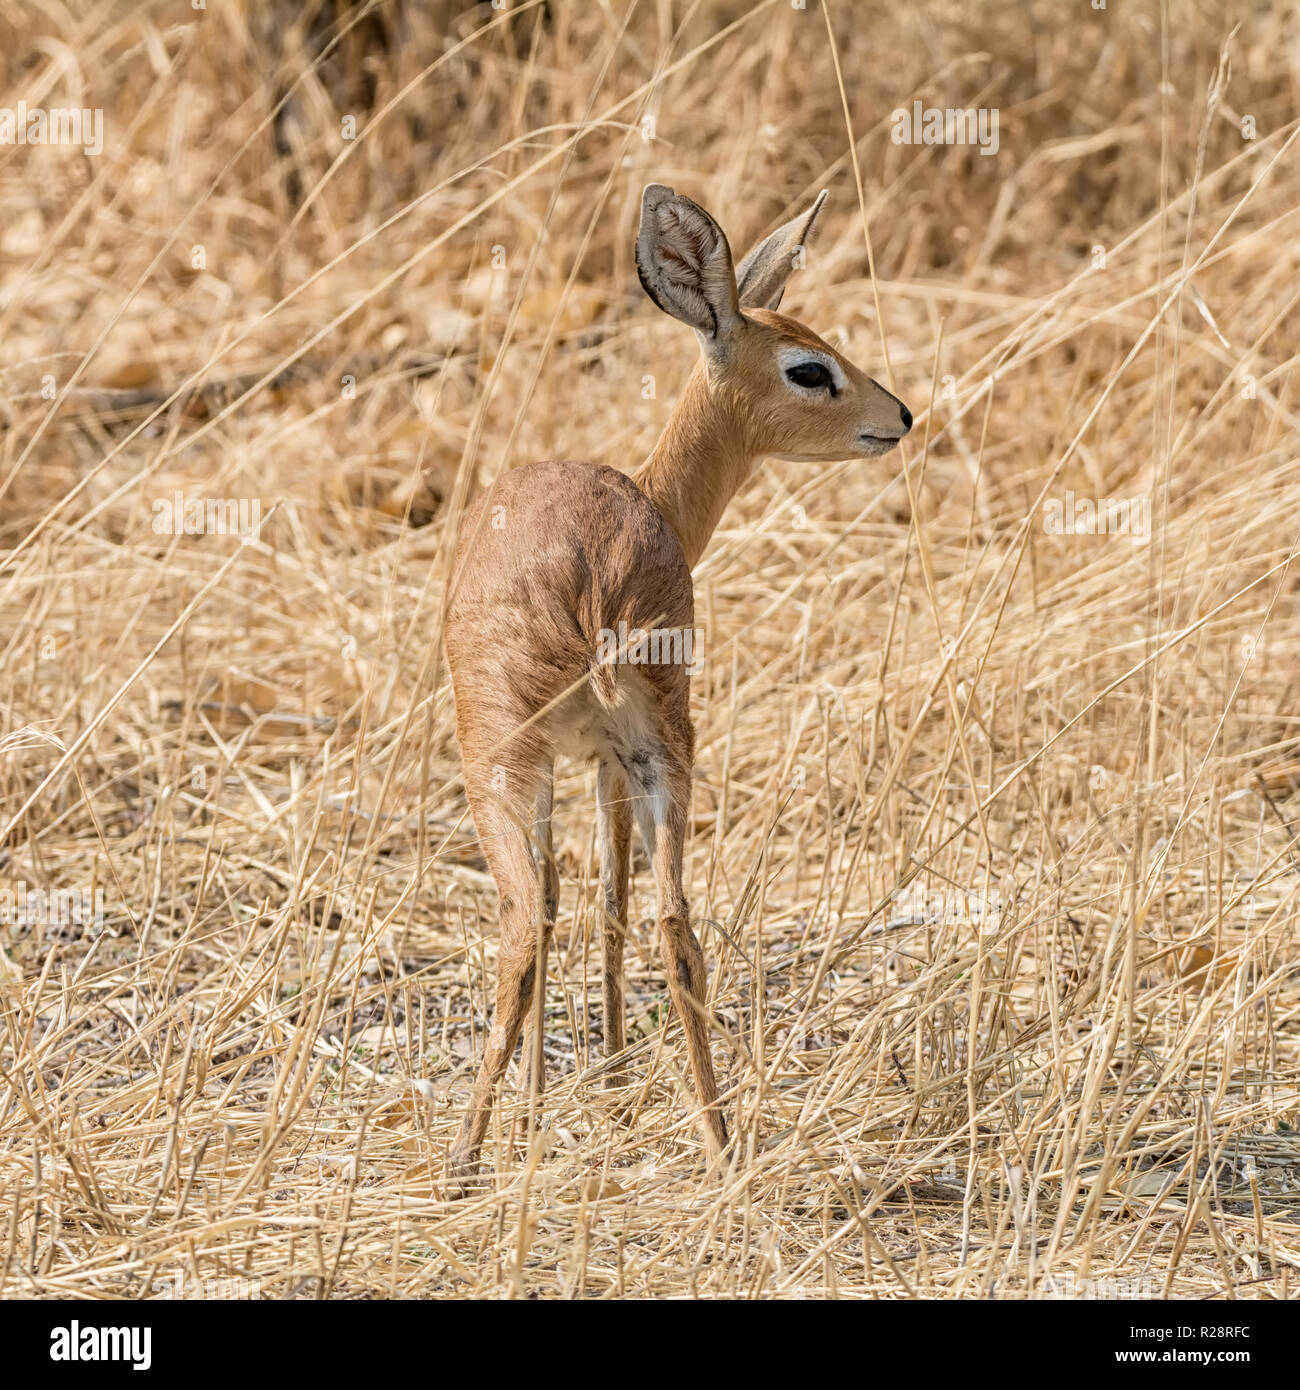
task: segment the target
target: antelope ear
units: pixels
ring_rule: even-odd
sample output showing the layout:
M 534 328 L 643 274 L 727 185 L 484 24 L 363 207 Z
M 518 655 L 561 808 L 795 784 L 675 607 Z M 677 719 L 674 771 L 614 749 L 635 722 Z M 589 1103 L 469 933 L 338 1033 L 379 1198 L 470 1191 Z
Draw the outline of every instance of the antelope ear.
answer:
M 737 272 L 739 301 L 743 306 L 775 310 L 779 305 L 789 276 L 800 262 L 800 253 L 810 241 L 815 223 L 828 195 L 824 189 L 809 209 L 771 234 L 745 257 Z
M 644 189 L 636 248 L 636 263 L 642 286 L 658 307 L 693 328 L 711 345 L 726 337 L 742 322 L 730 248 L 721 228 L 703 208 L 664 185 L 650 184 Z

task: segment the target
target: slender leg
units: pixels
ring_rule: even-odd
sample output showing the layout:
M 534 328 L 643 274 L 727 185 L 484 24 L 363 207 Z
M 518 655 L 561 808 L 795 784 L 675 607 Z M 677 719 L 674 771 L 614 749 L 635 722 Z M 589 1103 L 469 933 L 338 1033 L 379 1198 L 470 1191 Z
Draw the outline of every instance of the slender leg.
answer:
M 627 785 L 616 763 L 604 761 L 599 766 L 597 781 L 597 830 L 603 898 L 601 929 L 603 969 L 604 1051 L 607 1058 L 617 1057 L 625 1048 L 625 1018 L 623 980 L 623 961 L 627 922 L 631 819 Z M 625 1067 L 618 1065 L 606 1070 L 606 1087 L 620 1087 L 625 1081 Z
M 454 1180 L 475 1173 L 496 1090 L 514 1050 L 525 1017 L 534 1004 L 538 960 L 544 958 L 553 926 L 543 911 L 544 891 L 533 854 L 531 824 L 544 771 L 539 768 L 508 771 L 504 790 L 493 785 L 491 779 L 466 769 L 466 787 L 482 847 L 499 889 L 501 927 L 494 1016 L 468 1110 L 449 1159 L 449 1174 Z
M 723 1113 L 717 1104 L 718 1093 L 711 1056 L 706 972 L 702 950 L 689 922 L 689 911 L 682 887 L 683 848 L 690 796 L 689 742 L 686 754 L 671 749 L 661 765 L 652 766 L 646 781 L 646 796 L 636 800 L 638 822 L 652 859 L 658 902 L 658 921 L 669 989 L 676 1010 L 682 1018 L 697 1098 L 702 1111 L 706 1144 L 711 1158 L 718 1158 L 728 1141 Z
M 532 830 L 532 852 L 541 887 L 541 904 L 545 933 L 538 938 L 539 947 L 536 961 L 535 998 L 525 1015 L 520 1065 L 520 1088 L 522 1096 L 542 1095 L 545 1089 L 544 1034 L 544 1004 L 547 963 L 547 946 L 555 924 L 558 909 L 559 879 L 553 846 L 551 823 L 553 796 L 553 768 L 547 768 L 535 797 Z

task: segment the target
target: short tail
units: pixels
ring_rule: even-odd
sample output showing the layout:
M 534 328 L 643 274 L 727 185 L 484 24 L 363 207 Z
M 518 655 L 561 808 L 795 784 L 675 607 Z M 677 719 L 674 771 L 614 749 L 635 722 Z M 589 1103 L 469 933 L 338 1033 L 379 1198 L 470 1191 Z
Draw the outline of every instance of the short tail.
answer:
M 599 704 L 606 710 L 612 712 L 618 708 L 621 702 L 621 694 L 616 677 L 617 667 L 610 663 L 597 661 L 592 666 L 589 678 L 592 691 Z

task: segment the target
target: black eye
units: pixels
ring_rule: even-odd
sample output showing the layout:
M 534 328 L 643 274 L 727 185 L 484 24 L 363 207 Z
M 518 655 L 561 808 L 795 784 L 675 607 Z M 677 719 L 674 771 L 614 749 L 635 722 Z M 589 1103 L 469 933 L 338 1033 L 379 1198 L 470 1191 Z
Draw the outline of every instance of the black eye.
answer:
M 811 389 L 828 389 L 833 397 L 836 393 L 834 380 L 830 371 L 822 362 L 808 361 L 793 365 L 786 370 L 787 379 L 799 386 Z

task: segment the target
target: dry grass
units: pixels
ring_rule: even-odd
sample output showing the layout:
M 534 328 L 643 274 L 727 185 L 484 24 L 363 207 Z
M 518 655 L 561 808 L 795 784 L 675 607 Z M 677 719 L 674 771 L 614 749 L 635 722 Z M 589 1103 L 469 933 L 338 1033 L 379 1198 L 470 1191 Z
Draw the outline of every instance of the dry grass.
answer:
M 1186 7 L 1163 29 L 1158 5 L 857 5 L 551 1 L 506 15 L 449 4 L 247 5 L 4 8 L 4 104 L 102 106 L 105 150 L 1 147 L 0 890 L 103 890 L 103 929 L 34 910 L 0 928 L 0 1293 L 120 1297 L 180 1276 L 259 1296 L 1040 1296 L 1053 1292 L 1280 1298 L 1300 1287 L 1300 978 L 1295 947 L 1300 861 L 1299 569 L 1297 19 L 1291 6 Z M 696 347 L 640 294 L 629 256 L 640 187 L 666 180 L 718 210 L 739 249 L 824 185 L 833 195 L 821 242 L 784 304 L 895 386 L 919 419 L 904 455 L 822 469 L 770 463 L 730 509 L 695 577 L 708 660 L 695 685 L 699 756 L 688 884 L 710 963 L 719 1057 L 739 1141 L 733 1170 L 706 1178 L 652 930 L 638 929 L 630 956 L 631 1088 L 602 1090 L 595 964 L 591 775 L 570 767 L 556 785 L 564 890 L 546 1007 L 550 1086 L 535 1139 L 510 1085 L 489 1138 L 490 1191 L 459 1206 L 444 1201 L 442 1172 L 486 1019 L 496 902 L 465 811 L 437 628 L 450 532 L 465 493 L 534 456 L 638 463 L 655 439 Z M 889 112 L 912 103 L 999 109 L 998 153 L 891 144 Z M 1050 534 L 1043 516 L 1064 495 L 1151 499 L 1152 539 Z M 258 501 L 259 538 L 157 534 L 154 503 L 174 495 Z M 636 864 L 634 920 L 650 915 L 648 875 Z

